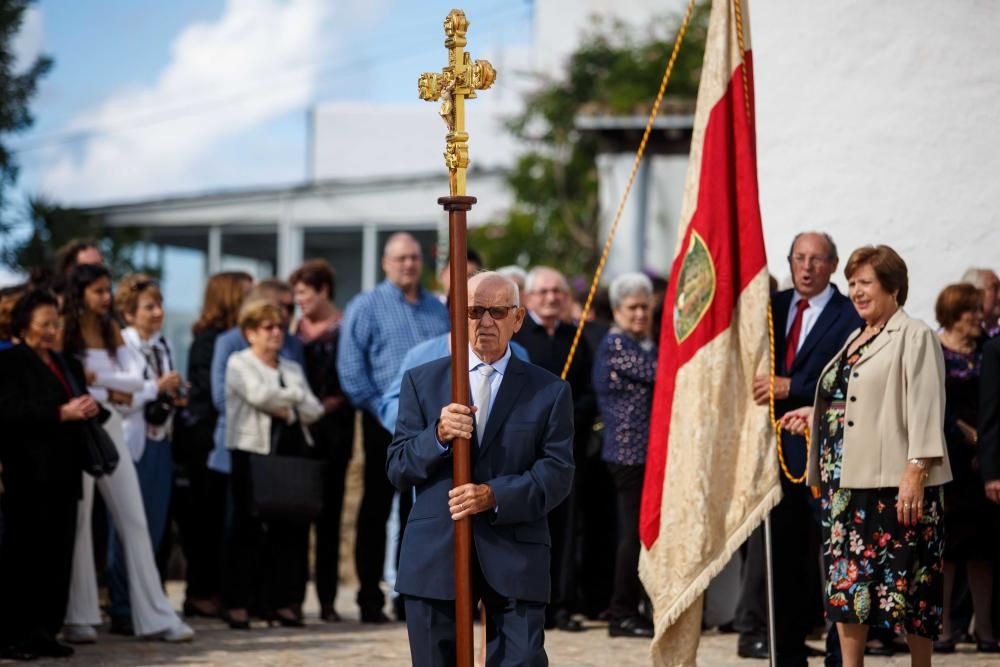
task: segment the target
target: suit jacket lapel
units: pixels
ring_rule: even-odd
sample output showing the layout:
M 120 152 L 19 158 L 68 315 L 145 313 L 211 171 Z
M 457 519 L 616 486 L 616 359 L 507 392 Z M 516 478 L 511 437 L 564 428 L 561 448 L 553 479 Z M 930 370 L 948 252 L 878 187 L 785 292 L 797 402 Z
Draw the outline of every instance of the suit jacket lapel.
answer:
M 901 308 L 889 319 L 884 330 L 875 340 L 856 363 L 855 366 L 861 365 L 872 357 L 891 342 L 901 327 L 901 321 L 904 316 Z
M 783 352 L 786 342 L 786 331 L 791 297 L 794 291 L 783 291 L 775 294 L 772 299 L 772 318 L 775 324 L 774 329 L 774 348 L 777 358 L 774 360 L 776 369 L 780 375 L 785 362 L 785 358 Z M 789 370 L 785 369 L 785 374 L 790 374 Z
M 841 316 L 842 312 L 838 302 L 840 294 L 836 287 L 833 287 L 834 293 L 813 325 L 798 351 L 793 362 L 793 368 L 797 368 L 807 359 L 808 355 L 825 333 Z
M 524 362 L 512 355 L 503 378 L 494 404 L 490 409 L 482 443 L 479 443 L 478 454 L 482 454 L 495 439 L 503 423 L 515 404 L 518 397 L 526 381 L 526 377 L 523 366 Z

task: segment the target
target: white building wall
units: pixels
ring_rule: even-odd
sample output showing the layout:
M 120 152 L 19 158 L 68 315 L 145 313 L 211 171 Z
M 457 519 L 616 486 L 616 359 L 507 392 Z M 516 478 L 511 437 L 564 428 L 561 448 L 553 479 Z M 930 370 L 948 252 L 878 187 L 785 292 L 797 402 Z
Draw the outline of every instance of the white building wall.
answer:
M 1000 26 L 1000 3 L 987 0 L 865 2 L 858 0 L 824 3 L 789 0 L 757 0 L 751 8 L 756 84 L 760 193 L 766 244 L 772 272 L 782 280 L 789 274 L 785 260 L 790 239 L 798 231 L 816 228 L 833 234 L 844 259 L 857 245 L 888 243 L 906 259 L 910 275 L 909 313 L 933 323 L 933 303 L 940 289 L 959 278 L 970 264 L 1000 268 L 1000 122 L 1000 51 L 996 28 Z M 844 287 L 842 272 L 836 279 Z

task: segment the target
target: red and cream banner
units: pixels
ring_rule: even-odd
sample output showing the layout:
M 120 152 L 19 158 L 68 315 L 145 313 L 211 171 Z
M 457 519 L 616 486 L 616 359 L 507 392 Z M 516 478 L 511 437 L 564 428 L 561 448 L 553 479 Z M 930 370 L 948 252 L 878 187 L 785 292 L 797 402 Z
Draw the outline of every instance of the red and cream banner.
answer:
M 769 287 L 758 197 L 750 40 L 747 0 L 713 0 L 676 252 L 671 268 L 661 338 L 640 522 L 641 545 L 640 576 L 653 602 L 656 632 L 651 648 L 654 666 L 694 665 L 701 626 L 701 593 L 780 498 L 780 487 L 767 408 L 754 405 L 751 394 L 752 377 L 769 369 L 767 315 Z M 738 38 L 739 17 L 742 21 L 743 53 Z

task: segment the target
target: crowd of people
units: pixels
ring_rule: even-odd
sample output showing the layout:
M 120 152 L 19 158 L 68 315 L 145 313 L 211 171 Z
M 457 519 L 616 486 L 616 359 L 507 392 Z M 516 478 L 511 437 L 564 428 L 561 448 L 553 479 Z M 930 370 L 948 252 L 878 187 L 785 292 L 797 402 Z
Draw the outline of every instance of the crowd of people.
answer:
M 208 277 L 184 369 L 163 333 L 163 297 L 156 279 L 141 273 L 111 276 L 96 242 L 78 242 L 61 249 L 57 265 L 0 296 L 0 449 L 0 657 L 68 656 L 74 644 L 98 641 L 103 619 L 98 585 L 107 585 L 109 632 L 182 643 L 195 637 L 163 592 L 170 552 L 181 548 L 186 588 L 182 616 L 219 618 L 234 630 L 249 630 L 255 621 L 301 627 L 308 580 L 313 579 L 322 621 L 341 622 L 336 604 L 345 485 L 356 438 L 361 440 L 365 466 L 353 548 L 359 621 L 374 624 L 409 620 L 434 625 L 447 581 L 426 565 L 451 519 L 475 515 L 477 590 L 488 618 L 490 655 L 539 641 L 533 629 L 511 639 L 513 617 L 537 619 L 538 629 L 581 632 L 584 619 L 607 621 L 609 637 L 652 637 L 651 608 L 638 577 L 638 522 L 666 283 L 639 272 L 615 276 L 594 304 L 563 383 L 555 383 L 571 351 L 580 310 L 565 276 L 553 267 L 482 269 L 481 257 L 469 250 L 470 407 L 446 406 L 447 369 L 437 361 L 450 355 L 447 267 L 441 272 L 442 295 L 423 287 L 423 250 L 411 234 L 396 233 L 386 241 L 381 261 L 385 280 L 337 309 L 334 270 L 325 260 L 308 260 L 283 281 L 228 270 Z M 1000 281 L 991 269 L 971 269 L 936 299 L 937 329 L 905 314 L 909 277 L 904 259 L 888 246 L 859 247 L 845 263 L 845 294 L 832 282 L 840 260 L 831 236 L 807 231 L 793 239 L 788 257 L 793 287 L 773 293 L 775 374 L 752 379 L 754 399 L 763 406 L 772 400 L 785 431 L 779 445 L 784 495 L 772 514 L 776 647 L 768 645 L 764 538 L 760 530 L 743 546 L 739 604 L 732 624 L 741 658 L 775 657 L 780 665 L 804 666 L 811 652 L 805 638 L 828 620 L 827 665 L 860 665 L 865 652 L 895 652 L 903 635 L 915 666 L 971 637 L 980 652 L 1000 652 L 995 612 L 1000 539 Z M 450 491 L 449 442 L 463 436 L 476 443 L 475 485 Z M 520 463 L 498 443 L 537 438 L 537 457 Z M 414 642 L 414 664 L 430 639 Z M 496 600 L 523 602 L 515 611 Z

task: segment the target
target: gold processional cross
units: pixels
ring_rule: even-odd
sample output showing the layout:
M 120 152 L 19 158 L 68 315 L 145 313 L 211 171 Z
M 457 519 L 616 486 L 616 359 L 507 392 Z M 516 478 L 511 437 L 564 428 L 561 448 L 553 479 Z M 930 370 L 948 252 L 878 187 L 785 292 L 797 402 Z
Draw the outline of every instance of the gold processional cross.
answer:
M 448 127 L 444 158 L 450 174 L 450 192 L 453 196 L 466 194 L 466 169 L 469 163 L 468 144 L 469 135 L 465 130 L 465 100 L 476 98 L 475 90 L 485 90 L 491 87 L 496 77 L 496 71 L 487 60 L 472 61 L 470 54 L 464 51 L 469 22 L 462 10 L 453 9 L 444 20 L 445 46 L 448 50 L 448 65 L 439 73 L 425 73 L 420 76 L 418 82 L 419 97 L 424 100 L 433 101 L 441 100 L 440 114 Z

